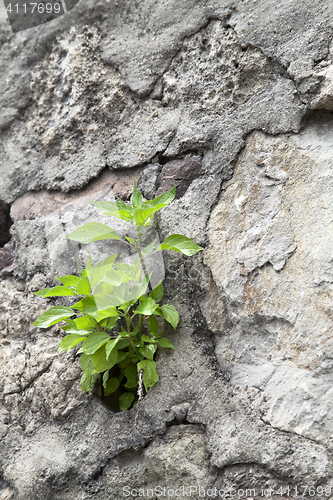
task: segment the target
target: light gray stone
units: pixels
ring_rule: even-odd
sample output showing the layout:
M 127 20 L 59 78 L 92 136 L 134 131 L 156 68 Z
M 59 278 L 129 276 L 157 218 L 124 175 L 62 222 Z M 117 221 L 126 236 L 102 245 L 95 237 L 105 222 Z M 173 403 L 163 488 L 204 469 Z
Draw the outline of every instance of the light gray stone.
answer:
M 220 293 L 224 297 L 229 316 L 235 326 L 229 336 L 220 340 L 217 345 L 217 355 L 223 366 L 227 364 L 232 373 L 230 383 L 252 385 L 268 393 L 270 404 L 265 420 L 275 427 L 300 434 L 331 447 L 331 385 L 332 371 L 330 333 L 332 327 L 330 294 L 332 278 L 331 268 L 332 238 L 329 229 L 333 212 L 331 186 L 332 166 L 330 151 L 332 145 L 333 123 L 329 115 L 319 115 L 297 136 L 271 138 L 259 133 L 253 134 L 239 160 L 234 177 L 229 183 L 209 222 L 209 245 L 206 258 Z

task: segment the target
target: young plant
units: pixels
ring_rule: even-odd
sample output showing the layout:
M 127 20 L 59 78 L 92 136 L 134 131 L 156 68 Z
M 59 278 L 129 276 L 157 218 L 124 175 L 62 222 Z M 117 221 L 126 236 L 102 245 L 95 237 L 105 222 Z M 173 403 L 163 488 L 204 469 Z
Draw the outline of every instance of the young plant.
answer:
M 32 325 L 41 328 L 48 328 L 60 322 L 66 323 L 61 327 L 67 334 L 61 341 L 58 352 L 68 351 L 79 344 L 80 363 L 83 373 L 81 380 L 81 389 L 85 392 L 91 392 L 97 379 L 101 380 L 104 396 L 117 392 L 119 396 L 119 406 L 122 411 L 128 409 L 142 397 L 143 390 L 142 382 L 146 391 L 158 381 L 158 376 L 154 357 L 157 347 L 174 348 L 170 341 L 163 337 L 158 317 L 164 318 L 175 329 L 179 320 L 178 311 L 171 305 L 161 303 L 164 291 L 161 282 L 152 289 L 150 285 L 151 273 L 147 276 L 146 267 L 147 258 L 160 251 L 169 250 L 179 252 L 187 256 L 192 256 L 202 249 L 189 238 L 176 234 L 167 237 L 163 243 L 156 245 L 156 240 L 143 247 L 144 228 L 151 223 L 156 212 L 171 203 L 175 196 L 175 188 L 152 200 L 144 201 L 135 183 L 129 205 L 122 201 L 103 201 L 91 202 L 101 214 L 117 217 L 133 225 L 136 230 L 136 238 L 122 237 L 107 225 L 100 223 L 86 223 L 71 233 L 66 238 L 85 244 L 105 239 L 118 240 L 130 247 L 136 256 L 133 263 L 128 264 L 116 261 L 117 255 L 111 255 L 92 265 L 90 256 L 84 271 L 79 265 L 79 276 L 70 275 L 58 278 L 62 285 L 34 292 L 41 297 L 73 296 L 80 300 L 70 307 L 62 306 L 54 306 L 43 313 Z

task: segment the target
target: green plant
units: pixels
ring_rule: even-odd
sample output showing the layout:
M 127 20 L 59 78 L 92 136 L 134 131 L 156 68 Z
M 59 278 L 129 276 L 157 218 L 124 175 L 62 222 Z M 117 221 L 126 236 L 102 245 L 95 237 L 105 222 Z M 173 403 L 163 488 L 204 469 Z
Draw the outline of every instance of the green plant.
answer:
M 151 200 L 145 201 L 134 182 L 134 190 L 129 205 L 122 201 L 103 201 L 91 202 L 101 214 L 117 217 L 133 225 L 136 230 L 136 238 L 127 236 L 123 239 L 119 234 L 107 225 L 100 223 L 87 223 L 70 233 L 67 238 L 84 244 L 105 239 L 118 240 L 129 246 L 135 257 L 132 263 L 116 262 L 117 255 L 111 255 L 92 265 L 90 256 L 85 270 L 79 266 L 79 276 L 70 275 L 58 278 L 62 285 L 34 292 L 40 297 L 77 296 L 80 300 L 70 307 L 62 306 L 54 306 L 44 312 L 32 325 L 41 328 L 48 328 L 60 322 L 66 322 L 61 328 L 67 333 L 60 343 L 58 353 L 63 350 L 67 352 L 79 344 L 80 363 L 83 373 L 81 380 L 81 389 L 85 392 L 91 392 L 97 379 L 101 379 L 105 397 L 118 390 L 120 410 L 127 410 L 143 395 L 143 384 L 146 391 L 158 381 L 158 376 L 154 357 L 157 347 L 174 348 L 170 341 L 163 337 L 158 317 L 163 318 L 176 329 L 179 319 L 178 313 L 172 305 L 160 304 L 164 291 L 161 281 L 152 289 L 150 285 L 151 273 L 147 275 L 145 264 L 147 258 L 159 251 L 172 250 L 190 257 L 202 249 L 187 237 L 177 234 L 167 237 L 164 242 L 157 246 L 156 239 L 146 246 L 143 245 L 145 227 L 152 222 L 154 214 L 170 203 L 175 198 L 175 188 Z

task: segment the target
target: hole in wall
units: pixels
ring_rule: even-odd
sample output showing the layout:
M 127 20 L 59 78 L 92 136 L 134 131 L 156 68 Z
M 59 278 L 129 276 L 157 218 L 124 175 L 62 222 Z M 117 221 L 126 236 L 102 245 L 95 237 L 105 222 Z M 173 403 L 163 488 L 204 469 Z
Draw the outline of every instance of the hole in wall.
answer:
M 119 402 L 119 398 L 123 392 L 120 387 L 114 392 L 108 395 L 105 395 L 104 392 L 102 377 L 96 380 L 94 388 L 92 394 L 92 396 L 100 400 L 113 412 L 120 412 Z M 115 366 L 111 369 L 111 373 L 109 374 L 109 378 L 112 378 L 120 374 L 119 367 Z
M 10 216 L 10 206 L 0 201 L 0 247 L 3 247 L 11 238 L 10 232 L 10 228 L 13 223 L 13 222 Z

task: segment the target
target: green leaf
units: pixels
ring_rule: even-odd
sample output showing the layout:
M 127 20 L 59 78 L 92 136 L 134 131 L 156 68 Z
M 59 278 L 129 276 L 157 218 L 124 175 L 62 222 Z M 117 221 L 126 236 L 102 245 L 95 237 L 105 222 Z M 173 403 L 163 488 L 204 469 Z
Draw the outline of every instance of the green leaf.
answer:
M 154 214 L 159 210 L 163 208 L 167 205 L 174 199 L 175 195 L 175 184 L 172 189 L 166 193 L 163 194 L 152 200 L 149 200 L 143 203 L 141 207 L 134 208 L 133 213 L 135 221 L 138 226 L 146 226 L 150 223 L 152 219 Z
M 62 284 L 66 286 L 66 287 L 71 286 L 75 287 L 79 279 L 77 276 L 72 275 L 68 275 L 68 276 L 61 277 L 57 277 L 58 280 L 61 281 Z
M 151 220 L 153 216 L 156 211 L 156 209 L 152 208 L 149 209 L 145 208 L 135 208 L 133 214 L 136 223 L 139 227 L 147 225 Z
M 158 306 L 158 305 L 153 299 L 149 297 L 150 298 L 142 298 L 142 300 L 134 312 L 135 313 L 137 314 L 150 315 L 154 313 Z
M 147 359 L 144 360 L 137 363 L 138 371 L 142 369 L 143 370 L 143 380 L 146 390 L 150 387 L 154 385 L 159 379 L 156 368 L 156 364 L 154 361 Z
M 133 207 L 129 204 L 127 204 L 118 197 L 117 198 L 117 202 L 116 202 L 118 209 L 118 210 L 125 211 L 126 211 L 132 214 L 133 212 Z
M 107 380 L 108 382 L 109 376 L 109 370 L 105 371 L 107 372 L 104 372 L 102 379 L 103 387 L 105 387 Z
M 96 302 L 96 297 L 104 297 L 104 300 L 101 301 L 101 304 L 105 304 L 102 307 L 99 302 L 99 308 L 100 309 L 101 309 L 105 308 L 111 305 L 111 304 L 106 301 L 105 298 L 113 293 L 113 286 L 108 283 L 105 282 L 105 281 L 101 281 L 103 282 L 98 283 L 94 290 L 94 294 L 95 300 Z
M 122 351 L 118 351 L 118 353 L 117 364 L 121 363 L 123 361 L 127 358 L 127 353 Z
M 44 289 L 37 292 L 33 292 L 33 295 L 34 294 L 41 297 L 45 297 L 64 296 L 75 296 L 77 295 L 74 290 L 71 289 L 64 286 L 57 286 L 50 289 Z
M 64 321 L 68 324 L 65 326 L 61 328 L 65 331 L 72 330 L 78 330 L 77 326 L 74 320 L 68 319 L 67 319 Z
M 127 239 L 129 243 L 135 246 L 136 246 L 136 242 L 135 239 L 134 239 L 130 237 L 126 236 L 125 238 Z
M 125 368 L 123 373 L 127 379 L 126 384 L 124 384 L 124 387 L 129 389 L 132 388 L 136 387 L 138 384 L 138 378 L 137 365 L 132 363 L 130 365 Z
M 100 374 L 93 374 L 87 378 L 85 374 L 84 374 L 81 379 L 81 388 L 83 392 L 87 392 L 91 393 L 94 387 L 95 382 L 100 378 Z M 85 383 L 84 381 L 85 379 Z
M 91 291 L 91 287 L 90 282 L 88 277 L 87 276 L 85 277 L 80 279 L 77 284 L 77 293 L 80 295 L 86 295 L 86 296 L 90 295 Z
M 110 340 L 110 336 L 107 333 L 103 332 L 93 332 L 85 341 L 81 347 L 81 351 L 87 355 L 91 355 L 95 353 L 99 348 L 105 344 Z
M 65 336 L 62 340 L 57 351 L 58 355 L 63 350 L 67 352 L 76 345 L 81 342 L 86 340 L 86 337 L 79 334 L 72 334 Z
M 64 327 L 62 327 L 62 330 L 64 330 L 66 334 L 80 334 L 81 336 L 85 336 L 86 339 L 86 336 L 91 334 L 92 332 L 92 330 L 91 329 L 87 330 L 77 330 Z
M 32 292 L 33 294 L 44 298 L 46 295 L 50 290 L 49 288 L 45 288 L 47 289 L 43 289 L 36 292 Z M 63 288 L 60 286 L 58 287 L 56 288 Z
M 129 288 L 128 284 L 122 283 L 122 284 L 118 286 L 113 288 L 113 294 L 107 298 L 112 305 L 118 306 L 122 305 L 130 301 L 130 297 Z
M 128 355 L 125 359 L 119 362 L 117 362 L 117 366 L 122 369 L 126 368 L 128 365 L 132 363 L 132 360 Z
M 98 376 L 94 375 L 92 375 L 93 367 L 91 363 L 90 357 L 84 354 L 83 353 L 80 357 L 80 365 L 84 373 L 83 374 L 80 385 L 83 392 L 91 392 L 93 388 L 93 386 Z
M 114 377 L 110 379 L 109 379 L 104 386 L 104 396 L 108 396 L 110 394 L 114 392 L 118 389 L 120 384 L 119 380 L 115 377 Z
M 119 406 L 121 411 L 124 411 L 130 408 L 131 405 L 134 400 L 134 395 L 130 392 L 124 392 L 119 398 Z
M 80 322 L 76 322 L 81 318 L 86 318 L 82 316 L 82 317 L 78 318 L 74 320 L 67 319 L 64 321 L 68 324 L 61 329 L 68 333 L 75 333 L 83 335 L 87 335 L 92 333 L 92 330 L 95 326 L 95 321 L 94 323 L 94 327 L 92 325 L 91 320 L 82 319 L 83 324 L 82 322 L 81 324 L 87 325 L 87 327 L 78 328 L 78 323 L 80 326 Z
M 120 200 L 116 202 L 112 201 L 105 201 L 89 202 L 96 207 L 101 214 L 110 216 L 114 216 L 121 219 L 129 222 L 133 225 L 133 218 L 132 213 L 133 209 Z
M 162 300 L 164 293 L 164 288 L 162 284 L 162 282 L 160 282 L 149 294 L 149 296 L 157 302 L 159 302 Z
M 117 310 L 115 306 L 111 306 L 105 309 L 95 311 L 90 313 L 92 317 L 96 319 L 97 322 L 99 322 L 105 318 L 114 317 L 119 318 L 119 315 Z
M 154 344 L 157 342 L 156 340 L 151 338 L 144 334 L 141 336 L 141 340 L 147 342 Z
M 158 342 L 161 346 L 162 347 L 175 349 L 175 348 L 169 340 L 165 338 L 160 338 L 159 337 Z
M 93 369 L 89 355 L 83 354 L 80 356 L 80 365 L 83 372 L 87 375 L 91 375 Z
M 150 272 L 149 276 L 145 277 L 143 281 L 137 285 L 135 285 L 129 294 L 129 300 L 131 301 L 135 301 L 140 297 L 145 294 L 145 293 L 147 289 L 150 278 L 152 274 Z
M 134 209 L 142 207 L 143 201 L 143 197 L 139 190 L 138 189 L 135 180 L 134 181 L 134 187 L 132 195 L 130 201 Z
M 112 351 L 113 351 L 120 340 L 121 338 L 119 335 L 116 339 L 112 339 L 108 341 L 106 345 L 105 344 L 106 359 L 108 359 Z
M 100 283 L 103 280 L 106 272 L 111 270 L 114 262 L 118 254 L 114 254 L 98 261 L 91 269 L 87 271 L 87 274 L 89 278 L 92 288 L 95 288 L 99 282 Z
M 101 326 L 110 330 L 115 327 L 117 322 L 119 318 L 120 317 L 109 317 L 111 318 L 107 318 L 103 320 L 102 319 Z
M 156 309 L 155 314 L 157 314 L 163 316 L 166 320 L 168 322 L 172 325 L 174 329 L 177 327 L 179 320 L 179 315 L 175 308 L 171 305 L 166 304 Z
M 77 265 L 79 276 L 81 277 L 84 270 L 83 269 L 80 264 L 79 260 L 77 258 Z
M 94 296 L 89 296 L 84 298 L 77 303 L 69 307 L 72 309 L 76 309 L 84 313 L 91 313 L 97 310 L 97 308 Z
M 156 243 L 156 237 L 150 244 L 145 247 L 142 251 L 143 256 L 146 257 L 153 249 Z
M 119 271 L 114 270 L 106 272 L 105 277 L 105 281 L 110 284 L 114 286 L 119 286 L 123 281 L 123 273 Z
M 148 324 L 149 330 L 152 335 L 156 335 L 159 330 L 160 326 L 158 320 L 153 315 L 148 318 Z
M 40 315 L 38 319 L 31 325 L 42 328 L 47 328 L 63 320 L 68 318 L 74 314 L 71 308 L 63 306 L 54 306 L 49 309 Z
M 85 244 L 95 241 L 98 241 L 106 239 L 111 239 L 123 241 L 117 232 L 113 230 L 108 226 L 104 224 L 91 222 L 83 225 L 66 236 L 66 238 Z
M 87 261 L 86 269 L 83 272 L 81 276 L 80 274 L 80 278 L 88 276 L 87 272 L 88 273 L 90 271 L 91 267 L 91 257 L 89 253 L 88 263 Z
M 117 262 L 119 263 L 116 263 L 115 267 L 120 270 L 124 272 L 127 272 L 131 274 L 133 269 L 132 270 L 132 266 L 128 264 L 121 262 Z
M 199 251 L 203 250 L 203 248 L 199 246 L 190 239 L 182 235 L 177 234 L 173 234 L 166 238 L 164 242 L 159 245 L 156 251 L 161 250 L 172 250 L 183 254 L 189 256 L 191 256 L 195 254 Z
M 114 295 L 107 295 L 100 293 L 96 294 L 95 292 L 94 297 L 97 306 L 95 310 L 103 310 L 113 306 L 120 306 L 126 302 L 123 298 L 124 297 L 117 297 Z
M 82 330 L 91 328 L 95 328 L 96 324 L 96 323 L 93 318 L 89 315 L 83 315 L 85 316 L 81 316 L 74 320 L 75 323 L 77 327 L 77 329 Z
M 95 352 L 90 357 L 91 361 L 95 369 L 94 372 L 101 373 L 110 369 L 117 363 L 118 356 L 118 352 L 116 349 L 112 350 L 107 360 L 106 355 L 105 345 L 103 345 Z
M 121 339 L 118 344 L 117 346 L 118 350 L 124 349 L 125 348 L 129 346 L 130 345 L 130 341 L 127 339 Z
M 84 392 L 90 393 L 92 390 L 95 379 L 93 379 L 91 375 L 89 376 L 87 376 L 84 372 L 83 374 L 80 381 L 80 387 L 83 393 Z
M 150 360 L 153 360 L 154 356 L 157 346 L 152 344 L 148 344 L 150 345 L 146 345 L 140 348 L 139 349 L 140 354 L 141 354 L 146 358 Z
M 168 191 L 160 195 L 152 200 L 145 201 L 143 205 L 149 208 L 158 206 L 163 205 L 163 207 L 171 203 L 175 197 L 176 192 L 176 188 L 175 183 L 173 187 L 170 191 Z

